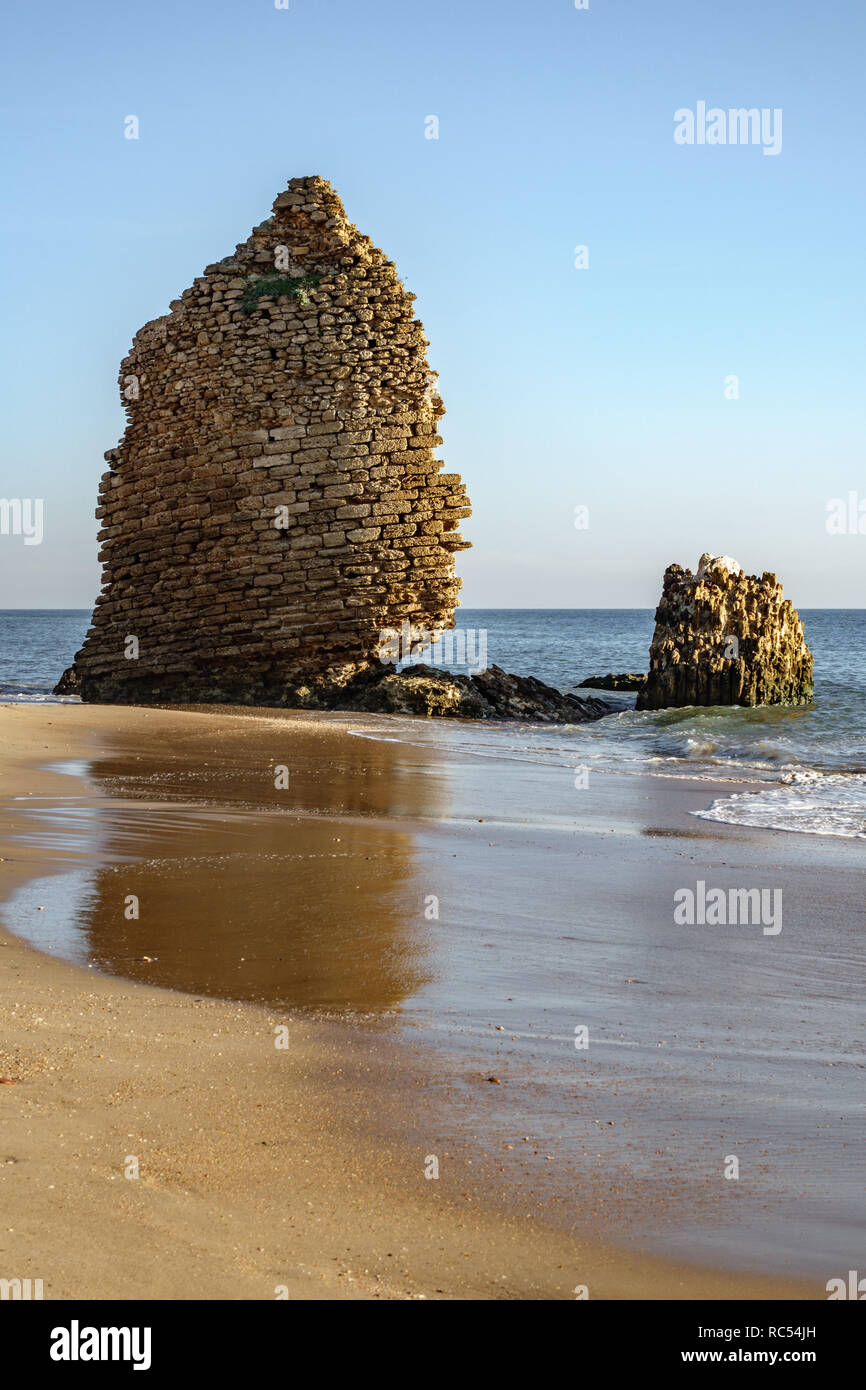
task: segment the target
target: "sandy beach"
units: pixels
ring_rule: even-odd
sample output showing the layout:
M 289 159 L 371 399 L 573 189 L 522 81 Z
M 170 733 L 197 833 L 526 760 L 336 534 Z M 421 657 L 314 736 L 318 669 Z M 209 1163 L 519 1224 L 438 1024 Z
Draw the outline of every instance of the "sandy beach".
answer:
M 186 956 L 184 912 L 172 912 L 164 882 L 148 925 L 149 962 L 131 932 L 149 920 L 144 888 L 140 920 L 126 921 L 122 880 L 108 918 L 90 913 L 92 961 L 75 964 L 3 935 L 1 1057 L 2 1135 L 3 1226 L 0 1253 L 3 1274 L 44 1279 L 45 1298 L 273 1299 L 284 1288 L 290 1298 L 573 1298 L 580 1285 L 594 1298 L 822 1297 L 817 1279 L 756 1274 L 663 1258 L 611 1236 L 610 1212 L 644 1198 L 676 1223 L 681 1184 L 675 1173 L 626 1191 L 599 1149 L 603 1179 L 577 1191 L 557 1174 L 551 1142 L 521 1129 L 521 1058 L 503 1058 L 496 1086 L 485 1073 L 488 1055 L 470 1046 L 464 1068 L 442 1075 L 442 1051 L 422 1038 L 412 1047 L 394 1021 L 409 993 L 424 990 L 425 959 L 400 943 L 401 918 L 420 915 L 405 895 L 367 893 L 380 874 L 399 875 L 429 835 L 436 806 L 467 861 L 460 869 L 495 897 L 501 874 L 490 840 L 516 854 L 505 815 L 495 828 L 477 813 L 490 796 L 489 770 L 478 769 L 460 791 L 460 805 L 445 796 L 445 763 L 438 752 L 348 735 L 346 720 L 264 711 L 143 710 L 67 705 L 0 709 L 3 925 L 28 932 L 23 916 L 53 907 L 27 898 L 27 885 L 127 862 L 140 876 L 143 847 L 122 845 L 116 826 L 145 827 L 149 845 L 178 836 L 177 815 L 191 815 L 207 843 L 232 832 L 247 784 L 247 814 L 274 820 L 334 887 L 327 912 L 353 911 L 358 928 L 351 952 L 321 953 L 299 985 L 294 1007 L 268 1005 L 263 967 L 230 974 L 224 944 L 209 967 L 199 949 L 200 921 Z M 281 761 L 291 767 L 291 814 L 275 812 L 271 766 Z M 315 914 L 314 880 L 292 879 L 292 902 Z M 594 811 L 614 841 L 614 804 L 601 802 Z M 552 856 L 564 837 L 553 816 L 544 835 Z M 594 830 L 586 821 L 572 827 L 591 857 Z M 659 854 L 660 836 L 641 836 L 639 850 Z M 493 1095 L 506 1099 L 501 1119 L 488 1119 Z M 440 1163 L 438 1180 L 425 1178 L 431 1155 Z M 207 903 L 207 865 L 196 880 Z M 447 896 L 448 864 L 435 879 Z M 635 818 L 617 790 L 623 820 Z M 141 1176 L 124 1176 L 133 1156 Z M 250 806 L 249 781 L 262 788 Z M 213 801 L 221 777 L 224 804 Z M 461 863 L 449 839 L 447 857 Z

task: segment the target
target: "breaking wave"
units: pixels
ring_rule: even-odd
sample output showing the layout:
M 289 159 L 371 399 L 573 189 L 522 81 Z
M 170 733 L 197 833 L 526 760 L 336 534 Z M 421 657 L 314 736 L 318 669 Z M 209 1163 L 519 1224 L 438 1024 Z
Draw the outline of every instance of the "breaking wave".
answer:
M 850 838 L 866 838 L 866 776 L 861 774 L 825 775 L 813 770 L 799 769 L 783 774 L 780 783 L 762 786 L 759 790 L 738 793 L 715 800 L 709 808 L 691 813 L 701 819 L 735 825 Z

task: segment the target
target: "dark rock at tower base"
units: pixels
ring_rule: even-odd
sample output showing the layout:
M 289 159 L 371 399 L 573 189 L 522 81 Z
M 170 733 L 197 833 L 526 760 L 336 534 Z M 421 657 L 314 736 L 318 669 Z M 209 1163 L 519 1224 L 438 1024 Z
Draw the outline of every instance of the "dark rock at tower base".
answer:
M 547 723 L 580 723 L 601 718 L 613 711 L 613 707 L 600 700 L 563 693 L 533 677 L 512 676 L 495 665 L 471 676 L 416 663 L 400 671 L 378 664 L 342 681 L 316 677 L 301 685 L 274 678 L 251 683 L 248 675 L 216 685 L 205 677 L 196 685 L 185 672 L 173 682 L 168 676 L 120 682 L 108 688 L 103 679 L 91 690 L 85 678 L 74 691 L 57 687 L 56 693 L 80 693 L 85 701 L 124 704 L 227 704 L 319 710 L 377 712 L 471 719 L 513 720 Z

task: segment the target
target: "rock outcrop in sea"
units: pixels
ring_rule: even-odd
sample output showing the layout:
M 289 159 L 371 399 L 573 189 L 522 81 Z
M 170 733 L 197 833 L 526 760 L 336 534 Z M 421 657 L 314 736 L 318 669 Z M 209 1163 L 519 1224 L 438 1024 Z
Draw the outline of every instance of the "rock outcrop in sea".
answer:
M 460 583 L 455 576 L 454 552 L 465 547 L 457 526 L 471 512 L 462 482 L 434 456 L 443 404 L 425 356 L 426 336 L 392 262 L 349 222 L 338 194 L 324 179 L 293 178 L 268 217 L 231 255 L 207 268 L 164 315 L 141 328 L 119 374 L 128 425 L 119 447 L 109 452 L 100 491 L 103 586 L 87 637 L 62 683 L 89 701 L 126 703 L 239 701 L 279 706 L 308 677 L 337 685 L 376 665 L 381 633 L 409 624 L 413 652 L 453 624 Z
M 578 688 L 590 688 L 621 692 L 635 692 L 646 682 L 646 676 L 642 673 L 609 673 L 605 675 L 591 676 L 578 683 Z
M 456 673 L 418 663 L 401 670 L 367 669 L 342 685 L 314 684 L 296 689 L 291 704 L 301 708 L 395 713 L 458 718 L 514 720 L 543 723 L 580 723 L 599 719 L 614 711 L 613 706 L 595 698 L 584 699 L 558 690 L 533 677 L 521 677 L 507 673 L 495 664 L 482 672 L 471 675 Z
M 674 563 L 666 569 L 650 652 L 650 670 L 644 686 L 638 691 L 637 709 L 647 710 L 694 705 L 726 705 L 803 704 L 811 701 L 813 690 L 813 658 L 805 641 L 802 622 L 773 573 L 749 577 L 731 557 L 703 554 L 696 575 Z

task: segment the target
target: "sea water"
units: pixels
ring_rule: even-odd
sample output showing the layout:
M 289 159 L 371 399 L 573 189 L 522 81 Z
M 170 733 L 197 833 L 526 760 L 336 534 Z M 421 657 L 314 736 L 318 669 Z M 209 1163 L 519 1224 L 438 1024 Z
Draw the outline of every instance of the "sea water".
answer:
M 801 610 L 807 639 L 815 658 L 815 698 L 809 707 L 718 707 L 636 712 L 634 695 L 601 693 L 615 711 L 601 721 L 578 725 L 505 725 L 395 717 L 389 722 L 392 738 L 446 747 L 451 751 L 549 764 L 756 784 L 717 798 L 695 815 L 726 823 L 853 838 L 866 838 L 866 609 Z M 646 671 L 654 621 L 652 609 L 459 609 L 457 629 L 483 635 L 488 662 L 520 675 L 532 675 L 562 690 L 580 694 L 579 683 L 594 674 Z M 77 697 L 54 697 L 51 689 L 82 643 L 91 618 L 87 610 L 0 610 L 0 700 L 19 702 L 64 702 Z

